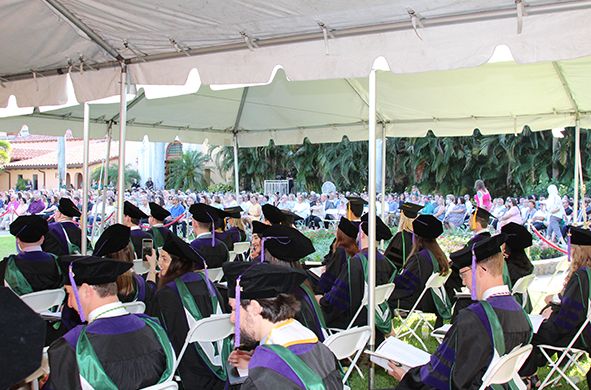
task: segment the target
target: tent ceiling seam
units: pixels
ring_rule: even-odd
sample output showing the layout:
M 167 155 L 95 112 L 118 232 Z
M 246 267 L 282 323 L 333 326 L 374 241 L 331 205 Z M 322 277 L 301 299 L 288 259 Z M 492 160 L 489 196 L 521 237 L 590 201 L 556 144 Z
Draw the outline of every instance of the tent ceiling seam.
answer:
M 241 98 L 234 125 L 232 131 L 235 134 L 237 131 L 239 126 L 243 111 L 246 99 L 249 89 L 249 87 L 244 87 L 243 90 Z
M 573 96 L 570 88 L 567 82 L 563 72 L 562 68 L 558 62 L 554 61 L 552 63 L 555 70 L 564 89 L 568 99 L 571 105 L 575 111 L 578 117 L 580 115 L 580 111 L 578 105 Z
M 367 100 L 356 87 L 352 85 L 352 84 L 350 80 L 351 79 L 345 78 L 346 83 L 347 83 L 360 99 L 369 109 L 369 103 Z M 376 115 L 378 118 L 378 122 L 382 123 L 386 122 L 385 121 L 383 116 L 379 111 L 376 107 Z

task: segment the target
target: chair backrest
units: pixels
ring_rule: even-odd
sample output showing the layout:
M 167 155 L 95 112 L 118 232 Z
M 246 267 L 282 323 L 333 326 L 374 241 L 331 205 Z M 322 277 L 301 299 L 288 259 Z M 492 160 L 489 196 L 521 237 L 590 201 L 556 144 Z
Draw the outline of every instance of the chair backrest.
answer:
M 532 275 L 527 275 L 519 279 L 515 282 L 515 284 L 512 289 L 512 294 L 521 294 L 525 293 L 535 278 L 535 274 L 530 274 Z
M 144 262 L 144 261 L 140 259 L 137 259 L 133 261 L 134 266 L 133 267 L 135 273 L 139 275 L 143 275 L 149 271 L 149 266 L 148 262 Z
M 451 273 L 451 270 L 446 273 L 447 274 L 441 275 L 438 273 L 434 273 L 434 274 L 430 276 L 425 285 L 425 290 L 432 288 L 434 289 L 439 288 L 445 284 Z
M 229 254 L 229 262 L 233 262 L 236 258 L 238 253 L 235 251 L 230 251 Z
M 66 294 L 64 289 L 63 288 L 59 289 L 56 289 L 40 291 L 26 294 L 19 297 L 33 310 L 38 313 L 45 311 L 55 306 L 61 305 L 64 300 Z
M 338 360 L 341 360 L 351 356 L 360 349 L 364 348 L 368 341 L 371 333 L 369 326 L 365 326 L 361 327 L 356 327 L 331 335 L 322 343 L 331 350 Z
M 238 253 L 239 254 L 246 252 L 249 248 L 250 246 L 249 242 L 237 242 L 235 243 L 234 244 L 234 252 Z
M 503 384 L 509 382 L 515 375 L 521 367 L 531 352 L 532 348 L 532 345 L 528 345 L 524 346 L 519 346 L 509 353 L 493 361 L 489 366 L 483 377 L 483 382 L 479 390 L 483 390 L 492 384 Z
M 187 343 L 202 342 L 214 342 L 225 338 L 234 333 L 234 324 L 230 321 L 231 314 L 223 314 L 221 315 L 214 315 L 197 321 L 191 328 L 187 334 L 186 341 Z
M 173 381 L 168 381 L 170 382 L 166 382 L 147 387 L 140 389 L 141 390 L 175 390 L 179 389 L 177 383 Z
M 389 298 L 393 291 L 395 287 L 395 283 L 390 283 L 386 284 L 380 285 L 375 288 L 375 295 L 374 293 L 375 300 L 375 304 L 378 305 L 382 304 L 385 301 Z
M 223 275 L 223 270 L 220 266 L 219 268 L 209 268 L 207 269 L 208 273 L 208 276 L 211 282 L 219 282 L 222 278 L 224 274 Z
M 123 303 L 123 305 L 128 312 L 131 313 L 138 313 L 140 314 L 145 312 L 145 310 L 146 306 L 144 302 L 140 301 L 135 301 L 133 302 L 129 302 Z

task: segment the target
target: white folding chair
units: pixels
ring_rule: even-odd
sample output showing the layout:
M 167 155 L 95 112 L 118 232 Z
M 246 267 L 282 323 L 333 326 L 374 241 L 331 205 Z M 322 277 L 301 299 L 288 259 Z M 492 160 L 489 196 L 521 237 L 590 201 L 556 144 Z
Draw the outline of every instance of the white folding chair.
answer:
M 248 242 L 236 242 L 235 244 L 234 242 L 234 247 L 233 251 L 237 253 L 238 254 L 243 254 L 248 251 L 250 247 L 250 243 Z
M 587 317 L 567 347 L 558 347 L 550 345 L 537 345 L 541 352 L 547 360 L 551 370 L 546 377 L 539 390 L 552 383 L 553 384 L 563 377 L 573 388 L 578 389 L 575 383 L 566 374 L 567 370 L 575 364 L 581 372 L 585 373 L 586 371 L 578 362 L 579 359 L 586 351 L 577 348 L 573 348 L 575 341 L 580 337 L 587 326 L 591 321 L 591 299 L 588 304 Z M 552 358 L 552 354 L 562 352 L 556 362 Z M 561 368 L 560 366 L 562 365 L 565 358 L 569 361 Z M 552 378 L 555 371 L 560 375 L 553 379 Z
M 233 262 L 236 258 L 238 253 L 234 251 L 230 251 L 229 254 L 229 262 Z
M 427 347 L 421 338 L 416 332 L 423 322 L 427 324 L 431 332 L 434 328 L 423 315 L 422 311 L 416 309 L 417 306 L 429 289 L 436 289 L 440 288 L 444 285 L 451 273 L 451 269 L 447 274 L 441 275 L 438 273 L 431 275 L 427 281 L 424 288 L 419 297 L 413 306 L 410 311 L 400 309 L 395 310 L 395 314 L 402 323 L 398 333 L 395 337 L 400 339 L 408 335 L 411 335 L 417 339 L 422 345 L 424 350 L 427 351 Z M 416 314 L 419 316 L 419 320 L 415 324 L 412 328 L 408 323 L 412 314 Z M 404 320 L 400 314 L 404 312 L 408 313 L 407 314 Z M 409 330 L 404 331 L 405 328 Z
M 176 370 L 189 344 L 197 342 L 216 342 L 224 339 L 234 333 L 234 324 L 230 321 L 231 314 L 223 314 L 221 315 L 211 315 L 210 317 L 204 318 L 196 322 L 189 330 L 186 337 L 185 342 L 177 358 L 175 369 Z
M 128 312 L 131 313 L 136 313 L 141 314 L 145 312 L 145 310 L 146 306 L 144 302 L 140 301 L 135 301 L 133 302 L 129 302 L 123 303 L 123 305 Z
M 498 384 L 504 384 L 513 379 L 518 388 L 523 390 L 527 389 L 525 385 L 518 375 L 519 370 L 527 358 L 530 354 L 532 349 L 532 345 L 528 345 L 524 346 L 519 346 L 515 348 L 511 352 L 493 360 L 489 366 L 483 377 L 483 382 L 479 390 L 484 390 L 491 385 Z
M 134 266 L 133 267 L 135 273 L 139 275 L 143 275 L 149 271 L 149 263 L 146 261 L 141 260 L 143 259 L 135 259 L 133 262 Z
M 64 288 L 59 288 L 61 289 L 56 289 L 40 291 L 26 294 L 19 297 L 33 310 L 37 313 L 41 313 L 48 310 L 53 307 L 61 305 L 63 302 L 66 294 Z
M 175 390 L 179 389 L 177 383 L 171 380 L 172 381 L 169 381 L 158 384 L 140 389 L 141 390 Z
M 369 326 L 365 326 L 361 327 L 355 327 L 329 336 L 323 343 L 331 350 L 338 360 L 349 359 L 351 365 L 343 379 L 343 384 L 346 384 L 348 378 L 353 371 L 353 368 L 357 369 L 360 376 L 364 378 L 363 374 L 356 364 L 367 343 L 369 340 L 371 333 Z M 354 354 L 355 356 L 351 359 Z
M 567 271 L 570 265 L 567 255 L 561 257 L 556 267 L 555 271 L 545 287 L 539 291 L 531 289 L 535 292 L 540 292 L 537 299 L 531 304 L 535 308 L 541 300 L 547 295 L 560 292 L 562 288 L 552 289 L 554 290 L 549 289 L 552 285 L 552 284 L 558 273 Z
M 211 282 L 215 283 L 220 281 L 223 277 L 224 275 L 223 270 L 220 266 L 219 268 L 209 268 L 207 269 L 208 273 L 208 276 Z
M 520 294 L 522 301 L 522 307 L 525 308 L 527 301 L 527 290 L 534 280 L 536 276 L 533 274 L 527 275 L 517 280 L 514 285 L 511 292 L 513 296 Z

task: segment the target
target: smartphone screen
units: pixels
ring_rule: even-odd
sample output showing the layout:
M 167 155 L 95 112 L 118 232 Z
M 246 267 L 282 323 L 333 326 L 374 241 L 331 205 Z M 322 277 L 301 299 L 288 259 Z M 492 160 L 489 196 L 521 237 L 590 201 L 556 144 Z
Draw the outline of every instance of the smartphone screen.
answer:
M 152 254 L 153 244 L 153 240 L 151 239 L 143 239 L 142 242 L 142 259 L 145 260 L 146 258 L 146 256 L 150 256 Z

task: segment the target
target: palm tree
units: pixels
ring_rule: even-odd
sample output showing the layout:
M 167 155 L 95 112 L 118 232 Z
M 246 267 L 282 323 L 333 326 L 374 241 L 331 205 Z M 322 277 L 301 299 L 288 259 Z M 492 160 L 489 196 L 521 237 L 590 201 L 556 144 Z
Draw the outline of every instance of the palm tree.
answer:
M 124 175 L 125 179 L 125 187 L 130 188 L 134 178 L 135 179 L 140 180 L 140 176 L 137 170 L 131 169 L 131 164 L 127 164 L 125 167 L 125 171 Z M 108 171 L 107 183 L 113 182 L 115 185 L 118 181 L 118 164 L 109 164 Z M 91 175 L 91 180 L 98 182 L 101 177 L 101 170 L 103 170 L 103 164 L 94 169 Z
M 185 153 L 183 153 L 177 158 L 173 160 L 169 166 L 169 170 L 167 184 L 168 188 L 181 189 L 184 191 L 188 190 L 201 191 L 207 189 L 208 185 L 208 178 L 204 173 L 204 165 L 210 160 L 209 157 L 196 150 L 190 150 Z
M 0 166 L 2 166 L 7 163 L 10 162 L 10 155 L 12 148 L 9 142 L 4 140 L 0 140 Z

